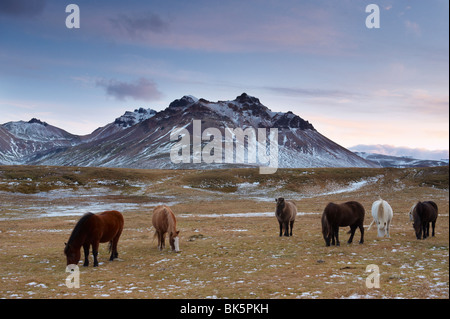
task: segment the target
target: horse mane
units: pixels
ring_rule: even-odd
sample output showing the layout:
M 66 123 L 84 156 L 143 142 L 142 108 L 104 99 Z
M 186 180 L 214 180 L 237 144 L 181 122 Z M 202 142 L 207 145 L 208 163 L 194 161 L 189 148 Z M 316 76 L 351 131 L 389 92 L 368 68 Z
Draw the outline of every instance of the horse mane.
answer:
M 423 217 L 424 210 L 423 203 L 419 201 L 416 205 L 414 209 L 413 216 L 415 211 L 415 215 L 419 217 L 420 221 L 422 221 Z
M 176 232 L 176 220 L 174 215 L 168 207 L 164 206 L 164 210 L 166 215 L 167 215 L 168 224 L 168 228 L 169 234 L 169 236 L 171 232 L 174 233 Z
M 85 214 L 84 214 L 77 223 L 73 230 L 71 235 L 69 239 L 67 244 L 70 245 L 79 235 L 85 224 L 88 219 L 94 215 L 94 214 L 89 212 Z

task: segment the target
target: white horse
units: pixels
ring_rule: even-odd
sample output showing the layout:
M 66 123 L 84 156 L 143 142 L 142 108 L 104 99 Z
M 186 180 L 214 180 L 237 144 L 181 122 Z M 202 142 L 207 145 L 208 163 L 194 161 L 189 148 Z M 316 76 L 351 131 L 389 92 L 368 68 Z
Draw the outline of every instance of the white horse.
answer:
M 386 235 L 389 239 L 390 235 L 389 233 L 390 225 L 393 215 L 393 211 L 390 205 L 380 197 L 379 200 L 375 201 L 372 206 L 372 212 L 373 220 L 371 224 L 369 225 L 368 229 L 369 231 L 372 225 L 376 220 L 378 231 L 378 237 L 383 237 Z

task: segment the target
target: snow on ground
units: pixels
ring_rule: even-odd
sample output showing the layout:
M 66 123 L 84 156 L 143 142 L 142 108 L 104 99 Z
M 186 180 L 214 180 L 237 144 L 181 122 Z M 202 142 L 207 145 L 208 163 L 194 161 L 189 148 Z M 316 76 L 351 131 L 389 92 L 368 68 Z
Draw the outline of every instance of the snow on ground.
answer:
M 27 201 L 34 203 L 27 205 L 27 211 L 22 211 L 22 205 L 11 207 L 5 206 L 3 210 L 8 211 L 0 219 L 13 219 L 67 216 L 80 216 L 87 212 L 95 213 L 107 210 L 130 211 L 148 211 L 158 205 L 165 204 L 170 206 L 175 205 L 184 200 L 178 195 L 164 194 L 160 192 L 148 192 L 147 188 L 164 182 L 163 180 L 152 184 L 140 183 L 132 183 L 133 193 L 139 195 L 145 194 L 149 200 L 145 202 L 131 202 L 115 201 L 114 196 L 121 197 L 122 193 L 120 185 L 116 185 L 116 181 L 98 180 L 91 187 L 65 188 L 65 187 L 35 194 L 21 194 L 0 192 L 1 196 L 17 196 L 17 202 Z M 272 187 L 262 187 L 259 182 L 246 182 L 237 184 L 237 190 L 233 193 L 226 193 L 227 198 L 239 200 L 244 198 L 264 202 L 272 202 L 277 197 L 281 196 L 290 199 L 302 199 L 356 191 L 366 186 L 376 183 L 383 176 L 377 176 L 372 178 L 364 179 L 345 185 L 331 184 L 322 189 L 316 189 L 303 193 L 280 189 L 284 185 L 279 185 Z M 206 201 L 223 200 L 224 193 L 219 191 L 193 187 L 185 185 L 181 187 L 198 193 L 188 198 Z M 273 216 L 273 212 L 253 212 L 251 213 L 239 213 L 205 214 L 201 215 L 183 214 L 180 217 L 264 217 Z M 299 212 L 299 214 L 313 214 L 310 212 Z M 109 186 L 117 186 L 114 190 Z
M 195 217 L 214 218 L 223 217 L 227 218 L 229 217 L 233 218 L 262 217 L 274 217 L 276 212 L 272 211 L 270 212 L 255 212 L 237 213 L 233 213 L 211 214 L 179 214 L 178 217 L 184 218 Z M 320 213 L 310 212 L 298 212 L 297 215 L 317 215 Z

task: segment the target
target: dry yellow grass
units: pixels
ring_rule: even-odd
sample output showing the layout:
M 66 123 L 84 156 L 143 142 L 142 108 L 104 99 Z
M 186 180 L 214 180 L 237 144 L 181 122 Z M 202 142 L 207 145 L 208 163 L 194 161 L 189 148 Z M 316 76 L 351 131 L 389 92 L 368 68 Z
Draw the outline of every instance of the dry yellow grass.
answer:
M 0 215 L 0 298 L 449 298 L 449 271 L 448 166 L 446 171 L 376 169 L 372 170 L 330 169 L 282 170 L 278 176 L 260 176 L 252 170 L 208 171 L 159 171 L 115 170 L 102 174 L 102 169 L 74 169 L 83 185 L 66 185 L 55 183 L 63 178 L 56 171 L 62 168 L 20 167 L 24 175 L 29 170 L 53 173 L 55 186 L 52 191 L 29 194 L 0 191 L 2 208 Z M 66 288 L 64 244 L 83 210 L 120 205 L 125 218 L 125 227 L 119 243 L 119 261 L 108 262 L 107 244 L 101 245 L 98 268 L 80 266 L 80 288 Z M 371 222 L 370 205 L 379 195 L 389 201 L 394 210 L 391 238 L 378 239 L 375 230 L 367 231 L 364 245 L 357 244 L 360 234 L 357 230 L 353 245 L 347 245 L 347 229 L 341 229 L 341 247 L 325 247 L 321 232 L 320 219 L 322 210 L 329 201 L 359 200 L 366 209 L 366 227 Z M 151 226 L 151 208 L 161 201 L 170 204 L 178 217 L 178 227 L 181 232 L 181 253 L 157 250 Z M 300 213 L 294 226 L 294 237 L 278 238 L 278 225 L 274 216 L 235 217 L 231 214 L 265 213 L 274 211 L 273 194 L 294 195 Z M 435 237 L 420 241 L 416 240 L 407 212 L 413 203 L 419 200 L 436 200 L 440 210 Z M 12 181 L 30 183 L 28 177 L 22 180 L 19 173 L 11 177 L 12 167 L 0 167 L 0 182 L 5 190 Z M 380 288 L 367 288 L 365 284 L 368 274 L 366 266 L 376 264 L 380 271 Z M 370 181 L 352 189 L 358 181 Z M 233 190 L 221 188 L 221 184 L 233 186 Z M 63 214 L 79 210 L 78 216 Z M 45 217 L 58 211 L 60 216 Z

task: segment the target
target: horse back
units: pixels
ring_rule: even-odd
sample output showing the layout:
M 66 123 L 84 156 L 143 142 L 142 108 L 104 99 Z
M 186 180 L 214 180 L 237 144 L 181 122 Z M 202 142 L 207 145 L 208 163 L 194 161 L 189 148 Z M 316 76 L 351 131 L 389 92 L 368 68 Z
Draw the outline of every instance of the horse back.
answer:
M 437 204 L 433 201 L 427 201 L 423 202 L 419 202 L 417 206 L 415 207 L 418 207 L 418 212 L 421 218 L 424 222 L 432 222 L 436 220 L 438 215 L 438 209 Z
M 375 220 L 379 220 L 386 221 L 391 220 L 393 216 L 393 212 L 391 207 L 387 201 L 381 199 L 376 201 L 375 201 L 372 207 L 372 216 L 373 216 Z
M 290 221 L 294 221 L 296 217 L 297 213 L 297 209 L 295 203 L 292 201 L 286 201 L 287 212 L 287 216 L 289 220 Z
M 365 214 L 365 210 L 361 203 L 360 203 L 356 201 L 350 201 L 343 204 L 346 205 L 350 207 L 352 212 L 353 212 L 353 215 L 360 219 L 364 220 Z
M 99 233 L 100 242 L 106 242 L 110 241 L 115 237 L 120 235 L 123 229 L 124 221 L 123 215 L 117 211 L 106 211 L 101 213 L 96 214 L 93 216 L 94 226 L 92 226 L 96 228 L 95 232 Z
M 362 224 L 364 220 L 365 211 L 362 205 L 358 202 L 354 201 L 350 201 L 342 204 L 329 203 L 324 210 L 324 214 L 327 220 L 331 225 L 340 226 L 346 226 L 356 224 Z

